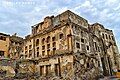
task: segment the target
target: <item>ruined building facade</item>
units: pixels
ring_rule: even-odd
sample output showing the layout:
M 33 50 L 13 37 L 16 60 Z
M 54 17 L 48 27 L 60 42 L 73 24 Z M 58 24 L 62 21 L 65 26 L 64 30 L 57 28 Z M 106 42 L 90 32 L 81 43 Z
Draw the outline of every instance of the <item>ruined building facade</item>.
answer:
M 8 58 L 15 59 L 19 59 L 20 57 L 20 53 L 22 52 L 23 40 L 24 42 L 23 38 L 19 37 L 15 35 L 11 35 L 13 36 L 2 33 L 0 33 L 0 59 L 3 58 Z
M 25 38 L 24 42 L 23 53 L 21 57 L 20 56 L 21 59 L 34 60 L 36 61 L 35 66 L 35 72 L 39 73 L 40 79 L 49 77 L 49 79 L 52 78 L 68 79 L 72 80 L 76 79 L 79 80 L 87 78 L 92 80 L 96 77 L 99 72 L 101 72 L 105 75 L 113 75 L 115 69 L 120 69 L 120 65 L 119 64 L 117 54 L 118 56 L 118 51 L 114 36 L 112 31 L 104 28 L 104 26 L 98 23 L 97 23 L 90 25 L 87 20 L 68 10 L 57 16 L 52 16 L 44 18 L 44 21 L 33 26 L 32 27 L 32 33 Z
M 8 56 L 8 52 L 9 40 L 9 35 L 8 35 L 1 33 L 0 34 L 0 57 L 7 57 Z
M 24 38 L 23 40 L 23 38 L 16 36 L 16 34 L 11 36 L 6 34 L 0 33 L 0 78 L 4 79 L 4 77 L 13 77 L 17 79 L 24 79 L 27 77 L 40 80 L 57 80 L 55 79 L 62 80 L 96 80 L 97 77 L 102 74 L 106 76 L 115 74 L 113 73 L 120 69 L 120 55 L 118 52 L 118 50 L 112 30 L 105 29 L 105 27 L 99 23 L 89 24 L 87 20 L 68 10 L 64 12 L 56 16 L 47 16 L 44 20 L 44 21 L 32 26 L 32 33 Z

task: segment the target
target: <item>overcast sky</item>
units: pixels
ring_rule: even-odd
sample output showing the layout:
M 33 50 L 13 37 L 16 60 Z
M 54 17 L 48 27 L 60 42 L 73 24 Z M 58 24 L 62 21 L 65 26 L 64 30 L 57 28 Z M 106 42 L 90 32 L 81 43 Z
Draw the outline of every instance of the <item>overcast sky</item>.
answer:
M 117 43 L 117 44 L 119 47 L 120 50 L 120 26 L 119 28 L 120 22 L 120 0 L 0 0 L 0 32 L 5 32 L 3 33 L 11 34 L 18 33 L 18 35 L 23 37 L 24 36 L 28 34 L 30 34 L 31 28 L 31 26 L 43 20 L 44 17 L 47 16 L 56 15 L 61 13 L 67 10 L 68 9 L 72 11 L 86 19 L 92 24 L 93 23 L 98 22 L 102 24 L 107 28 L 113 30 Z

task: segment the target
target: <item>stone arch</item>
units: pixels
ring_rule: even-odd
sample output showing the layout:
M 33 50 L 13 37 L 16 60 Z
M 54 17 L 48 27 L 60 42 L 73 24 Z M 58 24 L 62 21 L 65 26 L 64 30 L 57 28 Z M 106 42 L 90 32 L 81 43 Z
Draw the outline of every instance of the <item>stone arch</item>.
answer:
M 50 38 L 52 37 L 48 36 L 46 39 L 46 42 L 49 43 L 50 42 Z
M 45 42 L 45 38 L 43 38 L 41 43 L 44 44 Z
M 39 46 L 39 39 L 37 39 L 36 42 L 36 46 Z

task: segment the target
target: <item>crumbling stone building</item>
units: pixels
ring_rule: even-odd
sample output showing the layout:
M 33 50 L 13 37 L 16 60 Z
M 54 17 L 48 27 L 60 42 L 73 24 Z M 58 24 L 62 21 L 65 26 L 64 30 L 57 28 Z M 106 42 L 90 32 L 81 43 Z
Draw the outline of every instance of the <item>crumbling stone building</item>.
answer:
M 55 79 L 62 80 L 96 80 L 100 73 L 106 76 L 109 75 L 113 75 L 115 71 L 120 70 L 120 58 L 118 52 L 118 50 L 112 30 L 105 29 L 105 27 L 99 23 L 89 24 L 87 20 L 74 13 L 69 10 L 66 11 L 56 16 L 47 16 L 44 20 L 44 21 L 32 26 L 32 32 L 30 35 L 26 36 L 24 40 L 20 37 L 16 36 L 16 34 L 11 36 L 6 34 L 0 33 L 0 58 L 4 58 L 0 60 L 0 71 L 1 69 L 3 73 L 6 73 L 6 70 L 8 75 L 5 74 L 1 77 L 6 76 L 11 76 L 17 79 L 24 79 L 27 77 L 33 79 L 35 78 L 39 80 L 57 80 Z M 3 59 L 5 58 L 12 58 L 10 59 Z M 0 72 L 2 75 L 1 71 Z M 28 77 L 31 76 L 33 77 Z
M 0 33 L 0 57 L 3 58 L 8 58 L 15 59 L 19 59 L 20 55 L 20 54 L 22 51 L 23 42 L 23 38 L 16 36 L 16 34 L 11 36 L 6 34 Z
M 9 45 L 9 35 L 1 33 L 0 34 L 0 57 L 7 57 L 8 55 L 8 51 L 9 47 L 8 49 Z
M 94 23 L 96 24 L 92 24 L 90 28 L 91 28 L 92 33 L 93 33 L 97 36 L 99 40 L 99 44 L 102 45 L 100 47 L 102 51 L 102 52 L 99 53 L 100 55 L 101 60 L 100 58 L 100 64 L 103 71 L 103 74 L 106 75 L 113 75 L 115 70 L 119 70 L 120 68 L 118 49 L 115 41 L 114 35 L 112 31 L 112 30 L 105 29 L 104 26 L 98 23 Z
M 114 36 L 112 31 L 104 28 L 102 24 L 97 23 L 90 25 L 87 20 L 68 10 L 64 12 L 63 13 L 56 16 L 47 16 L 44 20 L 44 21 L 32 26 L 32 34 L 28 35 L 25 40 L 23 49 L 24 47 L 23 54 L 24 52 L 22 59 L 33 59 L 37 61 L 36 65 L 35 63 L 36 68 L 36 72 L 38 72 L 40 76 L 40 79 L 48 78 L 51 79 L 56 78 L 64 80 L 64 79 L 73 80 L 80 80 L 85 79 L 92 80 L 96 78 L 101 70 L 104 75 L 112 75 L 114 71 L 114 69 L 119 68 L 120 68 L 117 57 L 118 51 Z
M 8 77 L 11 78 L 9 77 L 14 77 L 15 76 L 15 72 L 16 64 L 18 61 L 15 60 L 18 60 L 20 58 L 20 54 L 22 53 L 23 42 L 23 38 L 16 36 L 16 34 L 11 36 L 3 33 L 0 33 L 0 80 L 7 80 L 4 78 Z
M 10 54 L 9 57 L 13 59 L 19 59 L 20 58 L 23 51 L 22 49 L 23 45 L 24 39 L 18 36 L 17 37 L 15 33 L 14 35 L 10 36 L 10 40 L 9 53 Z

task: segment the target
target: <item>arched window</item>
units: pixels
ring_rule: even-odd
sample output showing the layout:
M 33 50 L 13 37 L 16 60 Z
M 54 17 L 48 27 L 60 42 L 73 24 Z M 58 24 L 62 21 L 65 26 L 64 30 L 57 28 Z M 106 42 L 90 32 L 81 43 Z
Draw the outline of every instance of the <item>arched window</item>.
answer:
M 56 39 L 55 35 L 53 38 L 52 36 L 52 41 L 55 41 Z
M 39 44 L 39 39 L 37 39 L 36 42 L 36 46 L 40 45 Z
M 42 39 L 42 44 L 46 43 L 45 42 L 45 38 Z
M 63 38 L 63 34 L 61 33 L 59 36 L 60 40 L 61 39 Z
M 39 52 L 39 47 L 37 47 L 37 52 Z
M 39 57 L 39 52 L 37 52 L 37 57 Z
M 50 36 L 48 36 L 47 39 L 47 43 L 51 42 L 50 41 Z

